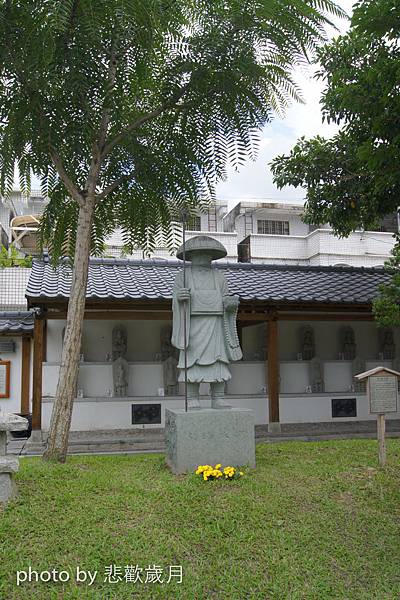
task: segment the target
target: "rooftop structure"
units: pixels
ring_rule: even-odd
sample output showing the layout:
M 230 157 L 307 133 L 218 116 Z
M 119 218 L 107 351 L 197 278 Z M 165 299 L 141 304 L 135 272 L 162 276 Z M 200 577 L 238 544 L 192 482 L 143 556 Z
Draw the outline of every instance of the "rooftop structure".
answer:
M 14 246 L 24 254 L 34 255 L 38 253 L 37 238 L 37 232 L 41 215 L 46 205 L 46 200 L 39 190 L 32 190 L 29 196 L 24 195 L 20 190 L 13 190 L 8 198 L 0 198 L 0 233 L 1 237 L 0 244 L 7 248 L 12 245 Z

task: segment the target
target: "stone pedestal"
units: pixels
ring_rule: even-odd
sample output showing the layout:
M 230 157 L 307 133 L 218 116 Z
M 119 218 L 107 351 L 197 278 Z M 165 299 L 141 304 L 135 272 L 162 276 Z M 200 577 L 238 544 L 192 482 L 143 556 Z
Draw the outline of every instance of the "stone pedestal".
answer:
M 25 448 L 24 453 L 28 455 L 43 455 L 46 445 L 46 441 L 47 437 L 41 430 L 32 430 L 31 435 L 27 441 Z
M 186 412 L 182 409 L 165 409 L 165 427 L 166 457 L 167 463 L 174 473 L 183 473 L 193 471 L 200 465 L 220 463 L 224 466 L 246 466 L 255 467 L 255 436 L 253 411 L 246 409 L 235 408 L 231 409 L 209 409 L 193 410 Z
M 272 434 L 280 434 L 281 432 L 281 423 L 279 422 L 270 422 L 268 425 L 268 432 Z
M 28 429 L 29 424 L 27 419 L 14 414 L 4 413 L 0 412 L 0 502 L 5 503 L 16 495 L 16 488 L 15 483 L 13 480 L 13 474 L 19 470 L 19 462 L 17 457 L 6 455 L 7 431 L 19 431 Z

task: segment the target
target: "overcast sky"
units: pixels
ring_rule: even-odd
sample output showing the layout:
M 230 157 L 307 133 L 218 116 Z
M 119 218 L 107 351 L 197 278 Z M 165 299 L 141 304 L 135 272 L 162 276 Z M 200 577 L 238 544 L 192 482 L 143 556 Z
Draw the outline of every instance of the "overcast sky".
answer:
M 240 199 L 264 201 L 295 202 L 300 202 L 304 200 L 305 192 L 299 188 L 287 187 L 279 191 L 272 181 L 272 176 L 268 164 L 274 157 L 280 154 L 287 154 L 301 136 L 311 137 L 317 134 L 329 137 L 336 131 L 336 127 L 322 123 L 319 101 L 323 85 L 313 79 L 312 75 L 317 67 L 313 67 L 307 73 L 296 70 L 296 80 L 300 86 L 305 104 L 295 104 L 290 107 L 282 119 L 276 118 L 264 128 L 257 161 L 248 161 L 237 173 L 233 169 L 229 170 L 227 180 L 218 185 L 217 194 L 219 198 L 228 200 L 230 207 Z M 350 15 L 353 2 L 349 0 L 336 0 L 338 4 Z M 340 19 L 335 21 L 341 33 L 348 29 L 349 21 Z M 333 29 L 328 32 L 331 37 L 339 34 Z

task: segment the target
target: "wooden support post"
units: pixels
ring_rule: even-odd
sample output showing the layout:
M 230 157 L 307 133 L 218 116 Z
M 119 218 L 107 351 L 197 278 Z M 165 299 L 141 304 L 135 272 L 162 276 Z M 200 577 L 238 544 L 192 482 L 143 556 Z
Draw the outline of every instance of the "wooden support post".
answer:
M 276 316 L 268 322 L 267 329 L 267 341 L 268 357 L 267 362 L 268 384 L 269 419 L 269 430 L 272 432 L 280 432 L 279 413 L 279 368 L 278 345 L 278 322 Z
M 43 325 L 43 349 L 42 358 L 43 362 L 47 362 L 47 341 L 48 323 L 47 318 L 45 318 Z M 45 316 L 47 316 L 47 312 L 45 312 Z
M 22 357 L 21 380 L 21 402 L 20 411 L 22 415 L 28 415 L 30 411 L 29 398 L 30 400 L 30 368 L 31 346 L 31 341 L 30 337 L 24 336 L 22 338 Z
M 385 432 L 385 414 L 377 414 L 377 428 L 378 446 L 379 466 L 383 467 L 386 463 L 386 455 Z
M 42 394 L 42 375 L 44 328 L 44 320 L 36 317 L 34 323 L 33 363 L 33 395 L 32 418 L 32 430 L 41 430 Z

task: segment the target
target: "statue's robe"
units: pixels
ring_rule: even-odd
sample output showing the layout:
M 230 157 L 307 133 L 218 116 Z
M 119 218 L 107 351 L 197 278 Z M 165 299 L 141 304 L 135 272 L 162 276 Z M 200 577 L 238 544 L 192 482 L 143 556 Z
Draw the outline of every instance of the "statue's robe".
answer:
M 224 298 L 230 297 L 224 273 L 216 269 L 199 269 L 190 267 L 186 269 L 186 286 L 190 291 L 190 302 L 179 302 L 177 298 L 179 290 L 183 288 L 183 272 L 176 275 L 173 294 L 173 320 L 172 343 L 180 352 L 178 367 L 180 371 L 179 381 L 184 381 L 184 310 L 186 310 L 187 350 L 187 378 L 189 382 L 218 382 L 227 381 L 232 377 L 228 366 L 231 361 L 239 360 L 242 356 L 236 330 L 236 320 L 237 308 L 229 311 L 224 309 Z

